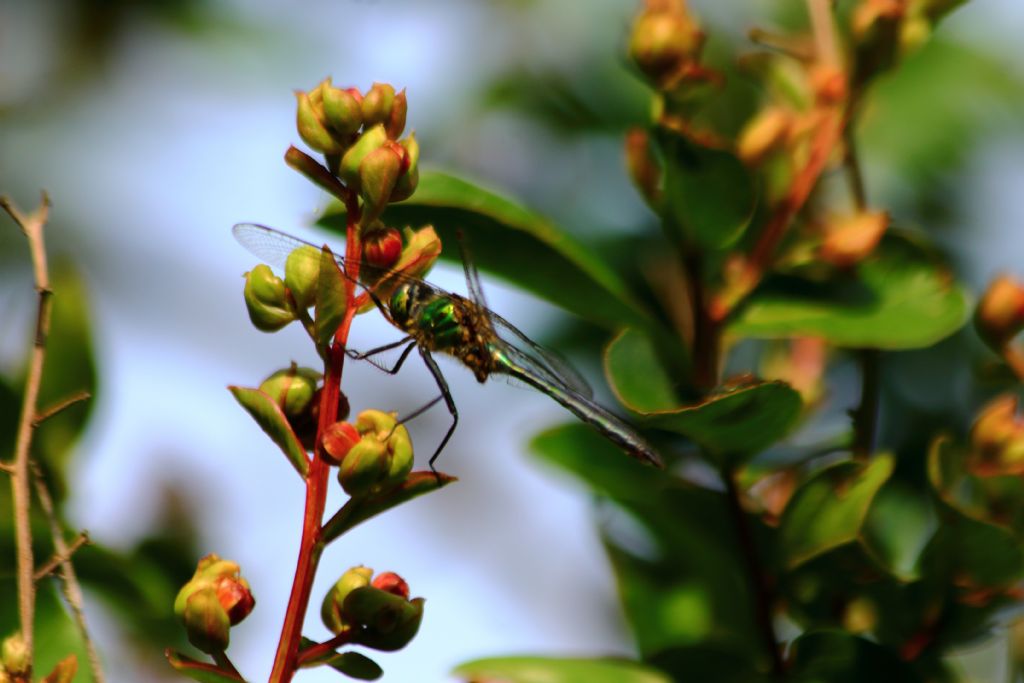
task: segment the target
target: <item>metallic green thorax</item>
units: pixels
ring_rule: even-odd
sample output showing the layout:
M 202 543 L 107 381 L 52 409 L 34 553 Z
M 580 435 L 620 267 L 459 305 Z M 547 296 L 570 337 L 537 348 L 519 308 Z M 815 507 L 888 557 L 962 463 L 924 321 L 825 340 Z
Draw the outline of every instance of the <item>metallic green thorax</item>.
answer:
M 494 369 L 494 359 L 491 350 L 491 342 L 494 338 L 494 334 L 478 306 L 469 300 L 455 294 L 440 294 L 434 288 L 413 283 L 403 283 L 394 292 L 389 303 L 388 312 L 395 325 L 412 336 L 420 346 L 432 351 L 441 351 L 456 357 L 473 371 L 478 381 L 484 382 Z

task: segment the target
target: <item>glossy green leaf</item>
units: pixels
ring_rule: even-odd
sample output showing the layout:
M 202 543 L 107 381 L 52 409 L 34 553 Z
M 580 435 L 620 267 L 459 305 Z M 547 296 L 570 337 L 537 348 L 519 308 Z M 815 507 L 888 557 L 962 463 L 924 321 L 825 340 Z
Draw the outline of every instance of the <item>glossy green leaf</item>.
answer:
M 679 386 L 667 377 L 653 344 L 647 336 L 635 330 L 627 330 L 614 339 L 605 351 L 605 371 L 612 389 L 623 405 L 646 418 L 646 424 L 686 436 L 715 456 L 720 465 L 734 466 L 767 448 L 787 434 L 801 413 L 802 403 L 799 392 L 783 382 L 755 382 L 721 390 L 697 404 L 683 404 L 676 398 Z
M 383 674 L 383 669 L 372 659 L 358 652 L 353 651 L 341 652 L 328 652 L 322 657 L 302 662 L 301 668 L 309 668 L 326 665 L 347 676 L 359 680 L 378 680 Z M 317 643 L 303 636 L 300 651 Z
M 244 683 L 244 679 L 229 671 L 222 669 L 216 664 L 198 661 L 168 648 L 165 652 L 165 657 L 174 669 L 200 683 Z
M 663 131 L 658 138 L 665 161 L 664 192 L 664 212 L 669 228 L 677 232 L 684 242 L 702 249 L 717 250 L 729 247 L 740 238 L 752 219 L 757 198 L 753 177 L 745 165 L 731 151 L 712 149 L 698 145 L 675 133 Z
M 862 539 L 870 552 L 889 572 L 905 581 L 919 578 L 918 560 L 936 528 L 937 520 L 931 499 L 925 493 L 900 483 L 896 480 L 892 480 L 879 491 L 872 504 L 863 530 Z
M 857 540 L 860 536 L 871 505 L 876 495 L 893 471 L 894 461 L 890 455 L 881 455 L 864 464 L 850 461 L 838 463 L 818 472 L 800 486 L 787 506 L 781 519 L 779 540 L 785 563 L 791 569 L 827 551 Z
M 363 498 L 351 498 L 324 526 L 322 536 L 324 542 L 328 543 L 357 525 L 387 510 L 444 487 L 458 479 L 456 477 L 442 473 L 421 471 L 411 473 L 401 485 L 396 488 L 371 497 Z
M 647 313 L 621 278 L 595 254 L 549 221 L 507 198 L 462 179 L 435 171 L 422 173 L 418 188 L 411 199 L 388 206 L 383 215 L 384 222 L 397 226 L 433 224 L 444 245 L 442 257 L 453 261 L 459 257 L 457 232 L 461 230 L 474 264 L 587 319 L 609 327 L 628 325 L 648 326 L 652 324 Z M 344 207 L 336 202 L 318 222 L 339 232 L 345 224 Z
M 634 543 L 612 534 L 604 539 L 616 575 L 622 604 L 639 649 L 645 659 L 669 649 L 710 644 L 744 654 L 749 664 L 760 656 L 760 644 L 750 608 L 750 585 L 736 538 L 732 514 L 723 493 L 701 488 L 623 457 L 615 447 L 583 425 L 571 424 L 544 431 L 530 445 L 544 460 L 576 476 L 591 492 L 611 499 L 647 531 Z M 643 553 L 638 548 L 651 548 Z
M 805 633 L 794 641 L 790 657 L 794 680 L 800 683 L 863 683 L 868 680 L 874 683 L 924 683 L 922 678 L 893 652 L 872 642 L 843 631 L 836 630 Z
M 946 268 L 913 244 L 894 237 L 886 239 L 875 254 L 858 267 L 856 276 L 826 284 L 780 278 L 754 293 L 728 328 L 731 333 L 741 337 L 780 338 L 803 336 L 821 337 L 838 346 L 859 348 L 908 349 L 930 346 L 953 333 L 963 325 L 971 311 L 968 296 Z
M 278 404 L 267 394 L 257 389 L 228 386 L 229 390 L 235 398 L 282 451 L 299 474 L 305 479 L 309 468 L 309 458 L 303 446 L 291 427 L 286 416 Z
M 335 260 L 333 253 L 326 246 L 321 251 L 320 264 L 315 307 L 314 335 L 318 343 L 322 346 L 328 345 L 345 315 L 347 302 L 346 297 L 345 278 Z
M 451 673 L 467 681 L 490 681 L 505 683 L 670 683 L 671 679 L 659 671 L 639 663 L 621 659 L 601 658 L 595 659 L 571 658 L 531 657 L 518 657 L 490 658 L 472 661 L 459 666 Z

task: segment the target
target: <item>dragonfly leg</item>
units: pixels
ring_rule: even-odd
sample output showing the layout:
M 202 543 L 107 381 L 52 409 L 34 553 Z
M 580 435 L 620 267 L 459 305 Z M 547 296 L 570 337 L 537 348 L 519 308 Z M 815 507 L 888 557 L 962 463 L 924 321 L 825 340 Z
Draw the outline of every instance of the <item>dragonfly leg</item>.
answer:
M 416 345 L 415 341 L 410 341 L 412 337 L 406 337 L 395 342 L 361 353 L 348 349 L 345 350 L 346 355 L 355 360 L 366 360 L 383 371 L 393 375 L 398 372 L 413 349 Z M 404 344 L 408 344 L 396 362 L 393 367 L 389 368 L 371 358 L 375 355 L 396 348 Z
M 418 346 L 421 357 L 435 380 L 452 418 L 452 424 L 431 457 L 428 464 L 431 470 L 436 473 L 434 464 L 454 432 L 458 423 L 458 411 L 446 381 L 438 366 L 428 351 Z M 437 398 L 417 413 L 421 412 L 436 403 Z

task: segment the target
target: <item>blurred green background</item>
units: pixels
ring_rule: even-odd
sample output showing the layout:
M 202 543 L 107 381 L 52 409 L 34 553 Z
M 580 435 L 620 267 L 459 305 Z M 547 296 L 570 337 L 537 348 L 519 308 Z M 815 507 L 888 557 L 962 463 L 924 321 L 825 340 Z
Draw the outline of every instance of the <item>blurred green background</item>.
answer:
M 296 142 L 292 89 L 309 89 L 325 76 L 365 90 L 375 79 L 406 87 L 424 165 L 454 170 L 517 197 L 585 240 L 611 250 L 653 223 L 621 168 L 621 131 L 646 116 L 645 90 L 627 71 L 622 54 L 634 1 L 413 1 L 283 2 L 0 0 L 0 191 L 28 210 L 44 188 L 55 202 L 47 235 L 53 261 L 69 267 L 57 290 L 68 304 L 67 322 L 55 326 L 54 387 L 96 382 L 92 404 L 42 438 L 54 473 L 66 482 L 66 519 L 105 547 L 82 558 L 89 610 L 112 682 L 173 679 L 160 654 L 176 635 L 159 606 L 200 555 L 214 551 L 241 564 L 258 600 L 256 612 L 233 633 L 232 658 L 256 680 L 269 670 L 298 544 L 302 490 L 280 457 L 223 389 L 228 383 L 253 384 L 291 360 L 315 366 L 313 353 L 297 329 L 267 337 L 250 328 L 241 300 L 242 274 L 254 262 L 229 236 L 232 223 L 252 220 L 321 240 L 308 226 L 327 200 L 280 160 L 288 145 Z M 495 383 L 479 386 L 467 372 L 449 366 L 463 421 L 440 466 L 463 481 L 355 531 L 327 552 L 315 596 L 354 563 L 398 572 L 429 602 L 422 632 L 408 649 L 381 659 L 387 681 L 441 681 L 456 663 L 473 657 L 514 652 L 591 655 L 632 653 L 586 495 L 523 457 L 529 436 L 567 416 L 544 396 Z M 861 130 L 870 197 L 906 227 L 926 231 L 944 247 L 960 275 L 976 293 L 998 269 L 1020 272 L 1024 244 L 1024 55 L 1019 47 L 1024 7 L 1012 0 L 976 0 L 950 16 L 931 45 L 880 84 Z M 988 392 L 984 356 L 966 332 L 929 350 L 887 355 L 885 401 L 902 419 L 883 422 L 883 441 L 914 457 L 936 425 L 966 430 L 976 405 Z M 0 231 L 0 368 L 7 377 L 0 425 L 7 429 L 29 338 L 34 304 L 27 250 L 12 223 Z M 490 306 L 534 336 L 564 350 L 600 385 L 596 356 L 602 337 L 548 305 L 490 279 L 486 284 Z M 355 364 L 345 374 L 353 408 L 411 409 L 433 395 L 430 377 L 417 366 L 392 379 Z M 773 24 L 778 2 L 692 2 L 722 44 L 742 41 L 748 27 Z M 841 419 L 856 395 L 847 366 L 839 362 L 825 419 Z M 422 453 L 439 439 L 449 419 L 439 410 L 415 421 L 412 433 Z M 970 656 L 979 680 L 996 680 L 1002 661 L 999 642 Z M 365 348 L 397 337 L 387 324 L 367 316 L 360 322 L 356 344 Z M 441 266 L 431 280 L 462 292 L 462 273 Z M 9 559 L 4 559 L 0 614 L 10 628 Z

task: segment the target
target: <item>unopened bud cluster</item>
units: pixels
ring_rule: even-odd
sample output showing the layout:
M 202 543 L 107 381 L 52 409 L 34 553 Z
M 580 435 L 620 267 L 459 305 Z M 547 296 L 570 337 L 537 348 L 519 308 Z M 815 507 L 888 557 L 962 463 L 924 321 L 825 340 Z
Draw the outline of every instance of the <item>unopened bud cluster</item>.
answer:
M 366 410 L 359 414 L 354 424 L 339 422 L 329 427 L 323 438 L 323 445 L 326 455 L 339 467 L 338 478 L 344 490 L 352 497 L 361 497 L 378 493 L 390 489 L 405 480 L 413 467 L 413 450 L 408 432 L 404 426 L 398 423 L 394 414 L 376 410 Z
M 297 126 L 299 134 L 309 147 L 328 156 L 328 167 L 350 188 L 363 199 L 362 226 L 368 226 L 378 217 L 388 203 L 406 199 L 412 195 L 418 182 L 419 147 L 414 134 L 400 140 L 406 124 L 407 106 L 405 90 L 398 92 L 389 84 L 375 83 L 364 95 L 354 88 L 335 88 L 328 77 L 310 92 L 297 92 Z
M 392 651 L 404 647 L 415 635 L 422 619 L 424 598 L 409 599 L 409 588 L 404 579 L 392 572 L 384 572 L 374 577 L 372 569 L 358 565 L 344 573 L 326 595 L 321 606 L 321 617 L 326 627 L 337 635 L 347 630 L 350 634 L 349 641 L 379 650 Z
M 184 623 L 189 640 L 193 645 L 204 652 L 211 654 L 224 651 L 228 647 L 230 627 L 239 624 L 252 610 L 255 603 L 247 581 L 239 576 L 240 568 L 236 563 L 222 559 L 213 553 L 200 560 L 193 578 L 179 591 L 174 604 L 175 615 Z

